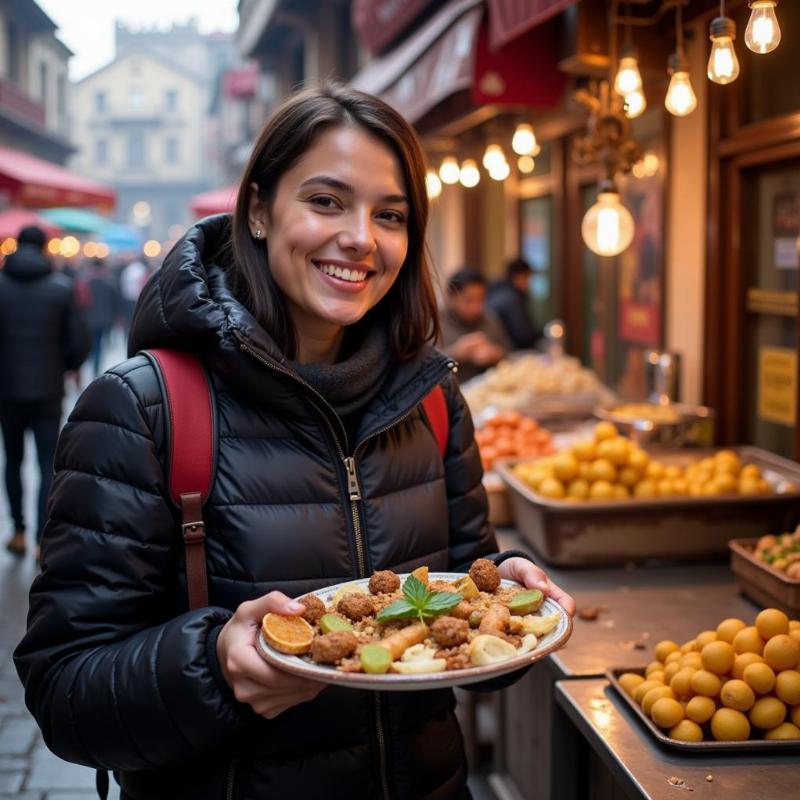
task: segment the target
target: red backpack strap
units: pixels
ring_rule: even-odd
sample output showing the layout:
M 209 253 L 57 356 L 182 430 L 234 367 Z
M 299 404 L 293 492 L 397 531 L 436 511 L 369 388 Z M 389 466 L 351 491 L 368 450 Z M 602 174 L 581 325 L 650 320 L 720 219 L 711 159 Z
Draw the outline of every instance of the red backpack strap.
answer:
M 430 424 L 442 458 L 444 458 L 447 447 L 449 432 L 449 415 L 444 392 L 441 385 L 437 384 L 422 400 L 422 406 Z
M 187 584 L 190 609 L 208 606 L 208 588 L 205 549 L 205 529 L 202 513 L 202 507 L 210 492 L 213 476 L 213 445 L 214 437 L 211 388 L 203 366 L 197 357 L 187 352 L 160 348 L 145 351 L 157 364 L 161 374 L 169 421 L 169 462 L 168 473 L 170 497 L 182 511 L 182 532 L 185 545 Z

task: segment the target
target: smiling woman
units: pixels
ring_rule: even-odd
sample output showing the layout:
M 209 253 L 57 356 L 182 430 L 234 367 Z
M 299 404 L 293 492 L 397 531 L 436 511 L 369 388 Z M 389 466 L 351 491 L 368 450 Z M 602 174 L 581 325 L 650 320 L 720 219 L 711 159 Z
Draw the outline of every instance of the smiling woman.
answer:
M 28 632 L 14 655 L 30 705 L 53 752 L 67 759 L 116 771 L 124 798 L 155 800 L 274 797 L 327 798 L 467 798 L 465 761 L 450 689 L 411 693 L 401 699 L 323 684 L 263 661 L 255 644 L 265 616 L 282 643 L 308 629 L 309 593 L 330 585 L 382 575 L 375 585 L 396 589 L 391 576 L 426 565 L 436 572 L 461 572 L 478 560 L 491 575 L 538 589 L 573 611 L 573 604 L 529 559 L 498 551 L 490 524 L 471 418 L 452 373 L 455 363 L 428 344 L 437 327 L 431 274 L 423 249 L 427 214 L 423 159 L 414 133 L 402 117 L 377 98 L 335 85 L 302 92 L 276 111 L 259 138 L 239 190 L 235 215 L 208 216 L 186 232 L 142 291 L 131 324 L 128 359 L 94 382 L 83 394 L 61 436 L 42 546 L 42 571 L 32 587 Z M 183 494 L 204 521 L 183 526 L 192 542 L 204 535 L 208 606 L 188 606 L 187 569 L 178 520 L 167 489 L 182 465 L 170 463 L 172 432 L 194 422 L 173 417 L 149 348 L 181 349 L 203 362 L 214 419 L 204 432 L 213 440 L 214 473 L 205 496 Z M 373 608 L 371 598 L 345 593 L 340 609 L 355 619 Z M 415 621 L 401 616 L 374 633 L 387 639 Z M 442 403 L 434 429 L 422 406 L 434 393 Z

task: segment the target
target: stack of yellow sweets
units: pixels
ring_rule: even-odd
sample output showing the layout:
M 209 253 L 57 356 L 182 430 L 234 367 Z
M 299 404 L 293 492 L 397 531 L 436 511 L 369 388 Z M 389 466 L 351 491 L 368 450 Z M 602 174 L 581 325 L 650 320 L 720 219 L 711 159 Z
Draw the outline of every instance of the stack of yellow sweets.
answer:
M 551 499 L 582 500 L 623 500 L 631 498 L 651 498 L 689 496 L 704 497 L 735 495 L 758 496 L 772 493 L 773 489 L 756 464 L 743 464 L 738 454 L 731 450 L 721 450 L 687 466 L 667 465 L 652 457 L 628 438 L 620 435 L 612 422 L 600 422 L 595 426 L 593 438 L 580 441 L 553 455 L 528 462 L 518 463 L 514 468 L 515 475 L 538 493 Z
M 645 676 L 630 672 L 620 676 L 619 681 L 623 688 L 641 707 L 644 713 L 671 738 L 681 741 L 698 742 L 708 739 L 727 741 L 800 739 L 800 620 L 791 620 L 781 610 L 770 608 L 760 612 L 752 626 L 739 619 L 732 618 L 722 621 L 715 630 L 704 631 L 681 646 L 669 640 L 659 642 L 655 648 L 655 660 L 646 667 Z

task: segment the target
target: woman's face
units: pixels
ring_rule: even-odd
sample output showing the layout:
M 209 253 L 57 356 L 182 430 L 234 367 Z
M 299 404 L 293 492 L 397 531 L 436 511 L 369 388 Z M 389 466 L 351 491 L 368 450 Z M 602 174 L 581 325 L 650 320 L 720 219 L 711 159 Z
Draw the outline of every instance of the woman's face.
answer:
M 408 195 L 398 158 L 386 144 L 357 127 L 338 127 L 324 131 L 298 162 L 280 178 L 271 207 L 257 200 L 254 189 L 250 209 L 251 233 L 260 228 L 265 237 L 271 273 L 288 300 L 293 321 L 301 337 L 305 330 L 330 327 L 331 333 L 358 321 L 385 296 L 397 278 L 408 252 Z

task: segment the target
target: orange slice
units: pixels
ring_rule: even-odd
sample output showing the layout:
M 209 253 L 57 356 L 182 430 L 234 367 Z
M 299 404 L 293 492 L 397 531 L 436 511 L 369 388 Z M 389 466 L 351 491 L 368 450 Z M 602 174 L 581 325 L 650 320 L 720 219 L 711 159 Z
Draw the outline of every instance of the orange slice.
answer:
M 307 653 L 310 649 L 311 643 L 315 635 L 314 630 L 306 620 L 299 616 L 286 616 L 268 612 L 262 619 L 262 632 L 267 642 L 278 651 L 288 654 L 297 655 Z

